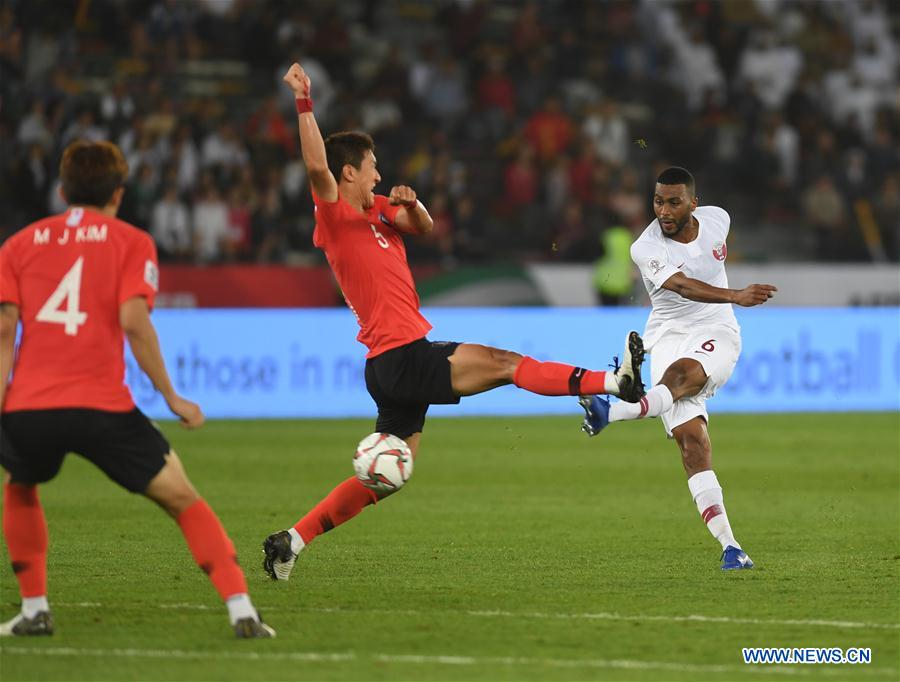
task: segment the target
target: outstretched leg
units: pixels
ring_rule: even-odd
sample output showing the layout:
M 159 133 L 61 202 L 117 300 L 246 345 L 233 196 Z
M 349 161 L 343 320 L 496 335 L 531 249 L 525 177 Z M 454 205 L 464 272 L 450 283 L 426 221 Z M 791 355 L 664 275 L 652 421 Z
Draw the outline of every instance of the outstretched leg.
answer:
M 630 332 L 626 344 L 627 357 L 621 368 L 614 372 L 590 370 L 562 363 L 541 361 L 509 351 L 476 344 L 460 344 L 449 358 L 451 365 L 451 381 L 454 392 L 460 396 L 473 395 L 512 383 L 518 387 L 540 395 L 553 396 L 600 394 L 618 395 L 624 400 L 637 401 L 643 393 L 643 386 L 640 379 L 640 366 L 643 359 L 643 345 L 637 332 Z

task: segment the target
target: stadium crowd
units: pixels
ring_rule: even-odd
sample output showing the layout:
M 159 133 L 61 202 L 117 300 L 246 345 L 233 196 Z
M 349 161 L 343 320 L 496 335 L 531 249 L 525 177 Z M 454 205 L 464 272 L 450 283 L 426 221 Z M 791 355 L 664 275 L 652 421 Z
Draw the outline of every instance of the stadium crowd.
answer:
M 123 149 L 131 169 L 121 217 L 152 232 L 163 260 L 182 262 L 321 262 L 311 243 L 312 205 L 298 147 L 293 101 L 279 81 L 288 64 L 299 60 L 311 77 L 317 118 L 323 130 L 364 129 L 376 138 L 382 193 L 400 182 L 414 187 L 434 217 L 435 229 L 427 240 L 409 244 L 411 261 L 470 262 L 491 259 L 590 261 L 600 254 L 602 232 L 618 224 L 637 231 L 649 222 L 652 181 L 659 169 L 675 163 L 694 170 L 707 202 L 728 206 L 735 224 L 747 228 L 731 253 L 753 260 L 900 260 L 900 127 L 898 123 L 897 14 L 879 0 L 622 1 L 377 0 L 94 0 L 60 4 L 52 0 L 0 0 L 0 240 L 36 218 L 63 209 L 55 190 L 61 149 L 77 138 L 114 140 Z

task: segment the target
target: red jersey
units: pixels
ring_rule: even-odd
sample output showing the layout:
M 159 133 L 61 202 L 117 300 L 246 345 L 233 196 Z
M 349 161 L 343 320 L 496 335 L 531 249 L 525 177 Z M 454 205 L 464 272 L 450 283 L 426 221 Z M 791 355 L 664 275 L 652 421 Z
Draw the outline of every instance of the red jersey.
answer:
M 370 358 L 389 350 L 423 338 L 432 327 L 419 311 L 419 299 L 407 261 L 404 241 L 392 222 L 400 208 L 390 204 L 386 196 L 376 195 L 373 207 L 362 213 L 340 198 L 331 204 L 314 195 L 316 223 L 313 239 L 314 245 L 323 250 L 350 308 L 354 313 L 361 328 L 357 339 L 370 350 L 365 357 Z
M 134 409 L 134 403 L 125 381 L 124 336 L 119 320 L 120 305 L 134 296 L 144 296 L 151 309 L 158 286 L 158 268 L 155 244 L 148 234 L 124 222 L 90 209 L 72 206 L 66 213 L 35 222 L 8 239 L 0 248 L 0 302 L 17 304 L 23 328 L 12 380 L 6 394 L 3 411 L 63 408 L 89 408 L 120 412 Z

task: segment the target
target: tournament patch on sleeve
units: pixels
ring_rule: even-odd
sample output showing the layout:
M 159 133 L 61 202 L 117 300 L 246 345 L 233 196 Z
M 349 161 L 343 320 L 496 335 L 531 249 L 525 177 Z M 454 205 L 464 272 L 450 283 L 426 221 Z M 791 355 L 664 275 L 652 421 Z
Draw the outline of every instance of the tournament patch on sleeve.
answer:
M 151 259 L 147 259 L 145 263 L 144 272 L 144 280 L 154 291 L 158 291 L 159 285 L 159 269 L 155 262 Z
M 647 269 L 654 277 L 664 270 L 667 266 L 666 262 L 663 261 L 657 258 L 652 258 L 647 261 Z

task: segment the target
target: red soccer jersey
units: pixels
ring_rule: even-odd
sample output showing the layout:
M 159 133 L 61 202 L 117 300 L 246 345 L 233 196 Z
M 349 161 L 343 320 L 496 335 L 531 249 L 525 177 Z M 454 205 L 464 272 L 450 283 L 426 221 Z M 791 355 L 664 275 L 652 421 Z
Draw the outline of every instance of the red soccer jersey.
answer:
M 385 196 L 376 194 L 374 207 L 362 213 L 340 198 L 331 204 L 313 194 L 316 207 L 316 226 L 313 237 L 314 245 L 323 250 L 348 304 L 356 316 L 361 329 L 357 339 L 369 349 L 367 359 L 424 337 L 432 327 L 419 311 L 419 300 L 407 261 L 403 239 L 392 223 L 400 207 L 391 205 Z
M 73 207 L 66 212 L 34 223 L 9 238 L 0 249 L 0 302 L 17 304 L 23 326 L 19 349 L 2 411 L 63 408 L 89 408 L 120 412 L 134 409 L 134 403 L 125 381 L 124 336 L 119 320 L 120 305 L 133 296 L 144 296 L 152 309 L 158 281 L 156 246 L 148 234 L 128 224 L 93 210 Z

